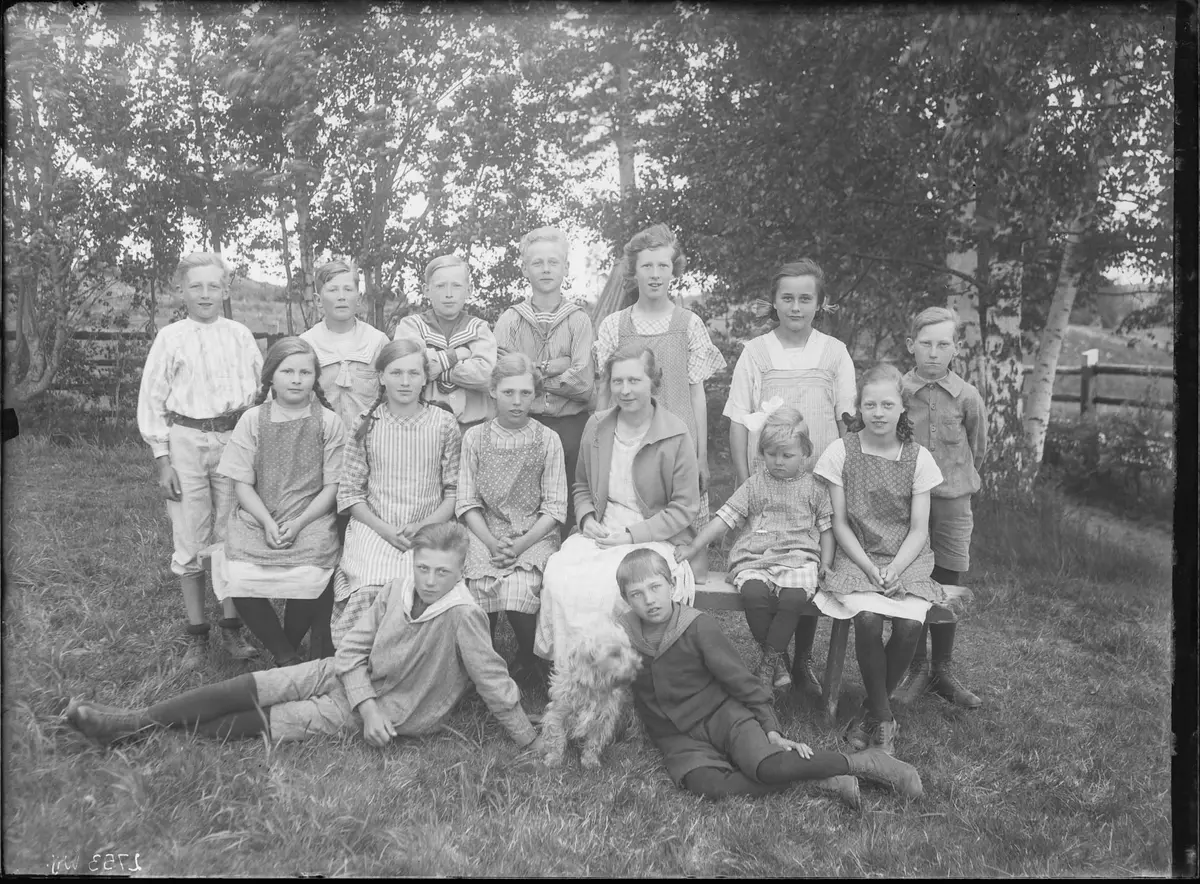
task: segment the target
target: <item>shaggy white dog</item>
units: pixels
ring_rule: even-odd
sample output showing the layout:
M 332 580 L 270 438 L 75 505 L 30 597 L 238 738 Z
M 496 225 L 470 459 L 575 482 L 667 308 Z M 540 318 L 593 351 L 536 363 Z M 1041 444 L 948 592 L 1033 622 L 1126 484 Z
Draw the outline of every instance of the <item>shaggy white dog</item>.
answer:
M 542 736 L 545 748 L 544 761 L 551 766 L 561 765 L 569 739 L 582 740 L 581 763 L 586 769 L 599 767 L 601 752 L 618 736 L 618 731 L 636 725 L 636 716 L 633 712 L 630 686 L 641 666 L 641 657 L 632 647 L 625 631 L 612 620 L 598 620 L 571 648 L 551 676 L 549 692 L 550 702 L 543 717 Z

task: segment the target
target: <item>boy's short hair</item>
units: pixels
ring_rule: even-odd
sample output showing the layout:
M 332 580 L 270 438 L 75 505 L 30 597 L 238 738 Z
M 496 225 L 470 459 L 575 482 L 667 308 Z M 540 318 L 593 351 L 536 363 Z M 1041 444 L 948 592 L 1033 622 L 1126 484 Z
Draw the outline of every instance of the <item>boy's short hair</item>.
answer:
M 931 325 L 949 322 L 954 323 L 954 334 L 956 341 L 961 334 L 962 324 L 958 314 L 946 307 L 929 307 L 918 313 L 911 323 L 909 337 L 915 340 L 922 329 Z
M 431 281 L 432 277 L 437 270 L 449 267 L 465 267 L 468 289 L 471 289 L 471 277 L 469 263 L 459 255 L 451 253 L 436 257 L 429 262 L 424 271 L 424 282 L 427 287 Z
M 794 439 L 798 442 L 803 456 L 812 457 L 813 447 L 807 425 L 801 413 L 795 408 L 785 405 L 779 407 L 767 417 L 758 440 L 759 454 L 765 456 L 766 452 Z
M 453 522 L 445 522 L 424 526 L 413 536 L 412 549 L 414 556 L 418 550 L 441 551 L 450 551 L 456 553 L 461 564 L 465 562 L 469 549 L 469 540 L 465 527 Z
M 176 289 L 182 289 L 187 273 L 192 269 L 199 267 L 210 266 L 216 267 L 222 271 L 222 285 L 228 285 L 231 272 L 221 255 L 209 252 L 194 252 L 182 257 L 172 276 L 172 283 Z
M 565 233 L 557 227 L 545 226 L 528 232 L 521 239 L 519 247 L 521 264 L 524 265 L 528 250 L 535 242 L 550 242 L 560 247 L 565 262 L 569 253 L 569 241 Z
M 336 277 L 344 273 L 355 274 L 352 266 L 346 262 L 335 260 L 319 266 L 314 272 L 314 280 L 316 291 L 319 293 L 323 287 Z M 357 276 L 355 282 L 357 286 Z
M 654 576 L 660 576 L 670 584 L 674 584 L 674 577 L 669 564 L 662 555 L 652 549 L 642 548 L 630 552 L 621 560 L 616 573 L 616 578 L 622 598 L 626 597 L 628 587 L 637 582 L 643 581 Z

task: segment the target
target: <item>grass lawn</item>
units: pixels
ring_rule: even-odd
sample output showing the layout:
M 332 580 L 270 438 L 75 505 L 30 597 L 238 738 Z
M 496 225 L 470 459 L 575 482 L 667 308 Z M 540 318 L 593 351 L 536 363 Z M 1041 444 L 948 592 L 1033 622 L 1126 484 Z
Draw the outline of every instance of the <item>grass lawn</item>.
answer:
M 108 752 L 99 750 L 67 728 L 60 715 L 70 695 L 132 706 L 245 670 L 214 655 L 209 673 L 184 675 L 175 666 L 184 645 L 179 587 L 168 571 L 169 530 L 143 445 L 60 447 L 25 435 L 4 447 L 4 872 L 24 874 L 102 867 L 105 854 L 128 854 L 125 864 L 155 875 L 961 876 L 965 877 L 1164 874 L 1170 871 L 1170 555 L 1090 537 L 1052 501 L 1020 509 L 982 504 L 977 515 L 973 583 L 978 602 L 959 628 L 958 664 L 986 705 L 969 713 L 930 697 L 901 713 L 897 755 L 919 767 L 927 794 L 911 804 L 864 784 L 864 809 L 853 813 L 828 796 L 801 788 L 763 799 L 708 803 L 673 788 L 650 746 L 628 741 L 611 748 L 600 772 L 584 772 L 574 755 L 561 770 L 547 770 L 516 750 L 476 697 L 464 700 L 441 733 L 375 751 L 357 737 L 273 746 L 262 740 L 222 745 L 164 732 Z M 822 748 L 837 748 L 837 733 L 785 696 L 778 703 L 786 734 Z M 748 658 L 751 642 L 741 614 L 722 614 L 720 622 Z M 848 661 L 841 714 L 852 714 L 861 695 L 855 663 Z M 717 475 L 715 501 L 724 500 L 730 481 Z M 818 631 L 818 659 L 829 630 Z M 505 628 L 502 652 L 514 650 Z

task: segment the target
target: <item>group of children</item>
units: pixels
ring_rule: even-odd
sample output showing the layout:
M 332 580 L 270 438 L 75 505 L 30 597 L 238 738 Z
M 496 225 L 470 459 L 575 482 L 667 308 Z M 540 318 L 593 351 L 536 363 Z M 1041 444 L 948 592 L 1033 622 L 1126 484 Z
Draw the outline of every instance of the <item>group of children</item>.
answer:
M 425 271 L 429 310 L 402 318 L 393 341 L 356 318 L 358 290 L 350 266 L 334 262 L 317 272 L 325 318 L 305 335 L 280 341 L 263 358 L 246 328 L 219 315 L 228 280 L 219 256 L 188 255 L 176 275 L 189 316 L 159 333 L 147 361 L 139 404 L 139 426 L 158 459 L 193 641 L 183 662 L 194 667 L 204 659 L 207 631 L 199 553 L 215 539 L 225 541 L 213 564 L 213 586 L 224 603 L 223 644 L 236 659 L 257 653 L 237 633 L 243 620 L 281 668 L 206 687 L 137 713 L 74 702 L 68 717 L 92 736 L 109 739 L 152 725 L 190 726 L 227 736 L 264 729 L 280 739 L 360 725 L 371 744 L 426 729 L 448 711 L 470 678 L 519 744 L 535 741 L 514 685 L 491 646 L 499 612 L 506 611 L 519 647 L 511 672 L 539 672 L 533 649 L 542 569 L 572 522 L 568 490 L 593 394 L 594 360 L 633 340 L 653 350 L 663 371 L 662 404 L 688 423 L 699 458 L 701 491 L 707 491 L 705 379 L 725 363 L 698 318 L 671 301 L 670 282 L 683 270 L 683 252 L 661 224 L 637 235 L 626 248 L 625 281 L 637 300 L 602 323 L 593 343 L 588 315 L 562 297 L 568 246 L 561 232 L 547 227 L 524 236 L 520 250 L 531 297 L 504 312 L 493 331 L 463 310 L 471 292 L 467 264 L 453 255 L 436 258 Z M 692 542 L 677 546 L 676 559 L 698 561 L 712 541 L 738 530 L 728 564 L 761 655 L 755 672 L 748 671 L 712 619 L 670 600 L 670 563 L 648 549 L 629 553 L 616 578 L 629 611 L 621 622 L 646 663 L 634 689 L 638 711 L 676 782 L 701 795 L 752 794 L 810 778 L 858 802 L 850 773 L 884 781 L 910 796 L 921 793 L 917 772 L 891 758 L 897 727 L 889 705 L 932 690 L 965 707 L 980 705 L 952 671 L 953 624 L 932 627 L 932 666 L 924 661 L 924 614 L 968 568 L 971 502 L 986 444 L 986 422 L 978 392 L 949 369 L 959 333 L 953 312 L 931 307 L 916 318 L 907 344 L 917 363 L 907 375 L 881 364 L 856 381 L 846 346 L 811 326 L 825 302 L 824 277 L 814 262 L 783 265 L 765 305 L 778 327 L 747 343 L 736 366 L 726 410 L 738 489 L 710 521 L 703 506 Z M 867 707 L 848 737 L 855 754 L 817 753 L 781 737 L 771 707 L 772 687 L 817 685 L 810 661 L 816 618 L 800 616 L 809 600 L 830 617 L 853 618 Z M 427 685 L 432 658 L 447 660 L 445 684 Z M 300 660 L 299 643 L 311 629 L 311 662 Z M 281 625 L 270 599 L 289 599 Z M 271 708 L 268 719 L 249 720 L 254 705 Z M 784 655 L 794 633 L 797 647 L 790 671 Z

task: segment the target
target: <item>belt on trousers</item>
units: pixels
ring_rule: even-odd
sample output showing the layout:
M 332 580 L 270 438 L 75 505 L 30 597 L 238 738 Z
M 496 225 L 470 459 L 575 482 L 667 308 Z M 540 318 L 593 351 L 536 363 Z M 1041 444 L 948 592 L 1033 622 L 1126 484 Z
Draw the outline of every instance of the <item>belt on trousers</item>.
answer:
M 170 424 L 176 424 L 205 432 L 227 432 L 233 430 L 245 409 L 241 409 L 206 419 L 195 419 L 172 412 L 166 413 Z

